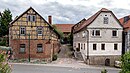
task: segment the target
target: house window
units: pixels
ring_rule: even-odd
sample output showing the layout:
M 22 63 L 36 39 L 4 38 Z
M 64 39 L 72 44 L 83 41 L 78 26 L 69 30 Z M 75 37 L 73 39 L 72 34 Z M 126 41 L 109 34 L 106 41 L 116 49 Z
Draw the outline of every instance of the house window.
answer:
M 25 35 L 25 30 L 26 32 L 25 27 L 21 27 L 20 30 L 20 35 Z
M 117 36 L 117 31 L 115 30 L 112 31 L 112 35 L 113 37 Z
M 104 17 L 104 24 L 108 24 L 108 17 Z
M 25 53 L 25 44 L 20 44 L 19 54 L 20 53 Z
M 85 36 L 85 31 L 83 31 L 82 33 L 83 39 Z
M 27 18 L 27 20 L 32 22 L 36 21 L 36 16 L 34 15 L 28 15 Z
M 81 49 L 83 49 L 83 44 L 81 44 Z
M 42 53 L 43 51 L 42 44 L 37 44 L 37 51 L 38 53 Z
M 117 50 L 118 46 L 118 44 L 114 44 L 114 50 Z
M 96 50 L 96 46 L 98 45 L 94 44 L 93 45 L 93 50 Z
M 37 27 L 37 35 L 42 35 L 42 27 Z
M 92 36 L 100 36 L 100 30 L 93 30 L 92 32 Z
M 101 44 L 101 50 L 105 50 L 105 44 Z
M 85 43 L 84 45 L 84 51 L 85 49 Z

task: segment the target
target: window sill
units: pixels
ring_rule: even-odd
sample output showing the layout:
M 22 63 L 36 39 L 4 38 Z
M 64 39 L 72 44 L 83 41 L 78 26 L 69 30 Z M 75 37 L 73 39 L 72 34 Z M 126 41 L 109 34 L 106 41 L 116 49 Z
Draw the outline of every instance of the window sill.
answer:
M 42 36 L 42 34 L 38 34 L 38 36 Z
M 93 38 L 101 38 L 101 36 L 90 36 Z
M 36 52 L 39 53 L 44 53 L 42 52 Z
M 27 52 L 19 52 L 19 54 L 25 54 Z
M 20 34 L 20 36 L 25 36 L 25 34 Z
M 112 38 L 119 38 L 116 36 L 112 36 Z

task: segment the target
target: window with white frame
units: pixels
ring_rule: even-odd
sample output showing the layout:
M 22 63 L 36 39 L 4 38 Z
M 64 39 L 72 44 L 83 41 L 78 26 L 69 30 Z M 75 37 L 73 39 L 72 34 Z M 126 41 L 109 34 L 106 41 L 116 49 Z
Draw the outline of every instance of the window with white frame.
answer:
M 84 30 L 82 33 L 83 39 L 86 35 L 85 31 Z
M 25 35 L 26 30 L 25 27 L 20 27 L 20 35 Z
M 117 50 L 118 48 L 118 44 L 114 44 L 114 50 Z
M 93 30 L 92 32 L 92 36 L 100 36 L 100 30 Z
M 42 27 L 38 26 L 40 27 L 37 27 L 37 35 L 42 35 Z
M 97 44 L 93 44 L 93 50 L 96 50 L 97 46 Z
M 37 53 L 42 53 L 43 51 L 43 49 L 42 44 L 37 44 Z
M 28 15 L 27 17 L 27 21 L 34 22 L 36 21 L 36 15 Z
M 19 53 L 25 53 L 26 52 L 25 49 L 25 44 L 20 44 Z
M 101 44 L 101 50 L 105 50 L 105 44 Z
M 108 17 L 104 17 L 104 24 L 108 24 Z
M 112 31 L 112 36 L 115 37 L 117 36 L 117 31 L 115 30 Z

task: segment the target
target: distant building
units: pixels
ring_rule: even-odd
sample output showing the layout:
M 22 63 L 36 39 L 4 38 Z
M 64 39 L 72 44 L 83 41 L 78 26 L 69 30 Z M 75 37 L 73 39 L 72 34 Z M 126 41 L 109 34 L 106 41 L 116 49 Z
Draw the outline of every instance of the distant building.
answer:
M 69 33 L 70 35 L 72 26 L 74 26 L 74 24 L 55 24 L 58 30 L 60 30 L 62 33 L 63 31 L 64 37 L 67 37 Z
M 104 65 L 110 66 L 109 65 L 113 66 L 115 60 L 119 60 L 121 56 L 122 52 L 122 34 L 123 28 L 119 21 L 113 13 L 113 12 L 107 9 L 103 8 L 102 9 L 86 20 L 86 19 L 81 20 L 80 22 L 76 24 L 72 27 L 73 39 L 73 47 L 77 53 L 77 51 L 81 52 L 82 56 L 84 60 L 87 64 Z
M 13 50 L 14 54 L 14 58 L 18 59 L 25 58 L 25 59 L 30 57 L 31 59 L 34 58 L 49 60 L 53 60 L 52 59 L 53 54 L 57 53 L 59 49 L 60 45 L 59 40 L 59 35 L 56 30 L 52 27 L 51 22 L 50 23 L 51 16 L 49 16 L 49 23 L 39 14 L 31 7 L 30 8 L 26 10 L 26 11 L 16 18 L 10 23 L 9 30 L 9 45 Z
M 122 18 L 119 19 L 119 20 L 122 25 L 124 29 L 123 38 L 123 53 L 130 51 L 130 15 L 129 15 L 127 16 L 126 16 Z
M 64 42 L 66 42 L 68 41 L 67 38 L 71 32 L 72 25 L 73 26 L 75 25 L 73 24 L 55 24 L 56 28 L 60 31 L 63 32 L 64 36 L 64 40 L 63 38 Z

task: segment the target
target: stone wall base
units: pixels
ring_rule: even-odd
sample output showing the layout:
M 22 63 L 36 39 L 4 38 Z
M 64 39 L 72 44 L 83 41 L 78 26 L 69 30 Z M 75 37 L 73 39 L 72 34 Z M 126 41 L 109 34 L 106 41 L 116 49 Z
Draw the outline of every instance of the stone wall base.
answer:
M 119 55 L 115 55 L 113 56 L 109 55 L 107 56 L 89 56 L 89 59 L 86 59 L 85 62 L 86 64 L 95 65 L 103 65 L 110 66 L 114 66 L 114 62 L 117 60 L 120 60 L 121 56 Z

